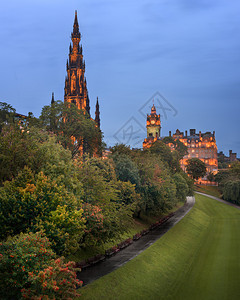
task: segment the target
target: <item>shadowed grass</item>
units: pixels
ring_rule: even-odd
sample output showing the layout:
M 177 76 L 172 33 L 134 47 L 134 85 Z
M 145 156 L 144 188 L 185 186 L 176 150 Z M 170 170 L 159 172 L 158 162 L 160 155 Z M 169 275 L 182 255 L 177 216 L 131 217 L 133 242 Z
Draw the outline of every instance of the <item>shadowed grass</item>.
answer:
M 215 201 L 207 197 L 200 195 L 196 195 L 196 204 L 187 216 L 160 239 L 150 247 L 134 259 L 119 269 L 103 277 L 82 289 L 82 299 L 192 299 L 240 299 L 240 293 L 239 277 L 240 267 L 240 210 Z
M 216 186 L 207 186 L 197 185 L 194 187 L 196 191 L 200 192 L 213 196 L 220 198 L 221 198 L 221 194 L 218 187 Z

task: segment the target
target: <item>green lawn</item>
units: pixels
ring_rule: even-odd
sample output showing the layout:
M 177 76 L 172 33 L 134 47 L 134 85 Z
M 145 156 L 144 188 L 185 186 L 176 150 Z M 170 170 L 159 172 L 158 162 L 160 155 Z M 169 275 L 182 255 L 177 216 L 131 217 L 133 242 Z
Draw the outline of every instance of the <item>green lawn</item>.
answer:
M 196 195 L 196 204 L 187 216 L 166 234 L 149 248 L 124 266 L 81 289 L 82 296 L 80 299 L 175 299 L 189 299 L 193 300 L 198 299 L 219 299 L 240 299 L 240 210 L 226 205 L 201 195 Z

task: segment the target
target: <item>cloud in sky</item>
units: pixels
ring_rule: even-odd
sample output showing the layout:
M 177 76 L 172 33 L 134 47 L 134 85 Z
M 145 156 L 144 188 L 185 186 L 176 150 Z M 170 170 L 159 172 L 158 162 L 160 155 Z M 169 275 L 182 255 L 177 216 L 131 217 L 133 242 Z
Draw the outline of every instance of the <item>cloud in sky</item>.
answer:
M 49 1 L 11 0 L 2 4 L 0 14 L 0 37 L 1 41 L 0 56 L 1 67 L 0 72 L 1 91 L 0 100 L 10 103 L 21 113 L 32 111 L 35 115 L 39 115 L 42 107 L 50 102 L 52 90 L 58 99 L 63 99 L 64 78 L 66 74 L 65 65 L 67 57 L 74 16 L 74 10 L 77 9 L 82 37 L 83 50 L 86 61 L 86 73 L 91 103 L 92 114 L 94 113 L 95 99 L 99 95 L 103 131 L 107 141 L 111 144 L 115 143 L 114 134 L 132 115 L 145 125 L 145 120 L 138 114 L 138 110 L 155 91 L 160 91 L 178 110 L 178 115 L 163 122 L 162 134 L 167 134 L 169 130 L 196 128 L 199 130 L 216 131 L 218 148 L 227 152 L 229 147 L 240 153 L 238 113 L 240 108 L 240 54 L 239 24 L 240 3 L 236 0 L 229 1 L 217 0 L 197 0 L 193 1 L 183 0 L 134 0 L 130 1 L 106 0 L 75 0 L 65 1 L 53 0 Z

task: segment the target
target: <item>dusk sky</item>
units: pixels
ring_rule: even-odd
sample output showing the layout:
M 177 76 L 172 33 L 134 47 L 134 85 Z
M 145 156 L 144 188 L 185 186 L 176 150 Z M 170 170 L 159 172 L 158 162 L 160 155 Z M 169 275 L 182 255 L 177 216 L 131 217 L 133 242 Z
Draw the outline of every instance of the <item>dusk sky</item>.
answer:
M 227 153 L 230 148 L 240 156 L 240 27 L 240 0 L 81 0 L 20 0 L 9 0 L 1 2 L 0 15 L 0 38 L 1 42 L 0 53 L 0 101 L 10 103 L 20 114 L 27 114 L 30 110 L 36 116 L 40 115 L 42 107 L 50 104 L 52 91 L 56 100 L 64 100 L 64 84 L 69 47 L 75 12 L 77 10 L 80 31 L 82 35 L 83 54 L 86 62 L 86 73 L 92 117 L 94 116 L 96 97 L 99 96 L 101 125 L 107 145 L 113 145 L 119 141 L 139 148 L 146 135 L 146 113 L 150 113 L 153 99 L 162 120 L 161 136 L 168 135 L 169 130 L 175 132 L 177 128 L 183 131 L 195 128 L 203 132 L 215 130 L 218 150 Z

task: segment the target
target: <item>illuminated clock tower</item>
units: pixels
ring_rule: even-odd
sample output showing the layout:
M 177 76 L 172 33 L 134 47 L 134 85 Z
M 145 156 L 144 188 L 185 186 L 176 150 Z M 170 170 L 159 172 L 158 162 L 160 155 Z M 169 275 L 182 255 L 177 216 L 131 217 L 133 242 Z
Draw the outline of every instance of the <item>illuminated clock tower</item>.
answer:
M 147 132 L 147 137 L 159 138 L 160 136 L 161 124 L 160 119 L 160 115 L 157 115 L 155 106 L 154 103 L 151 109 L 151 114 L 149 115 L 147 115 L 147 126 L 146 124 Z
M 157 115 L 155 106 L 154 103 L 151 109 L 151 114 L 149 115 L 147 115 L 147 121 L 146 125 L 147 131 L 147 139 L 146 137 L 143 143 L 143 148 L 149 148 L 153 142 L 160 138 L 161 124 L 160 118 L 160 114 Z

